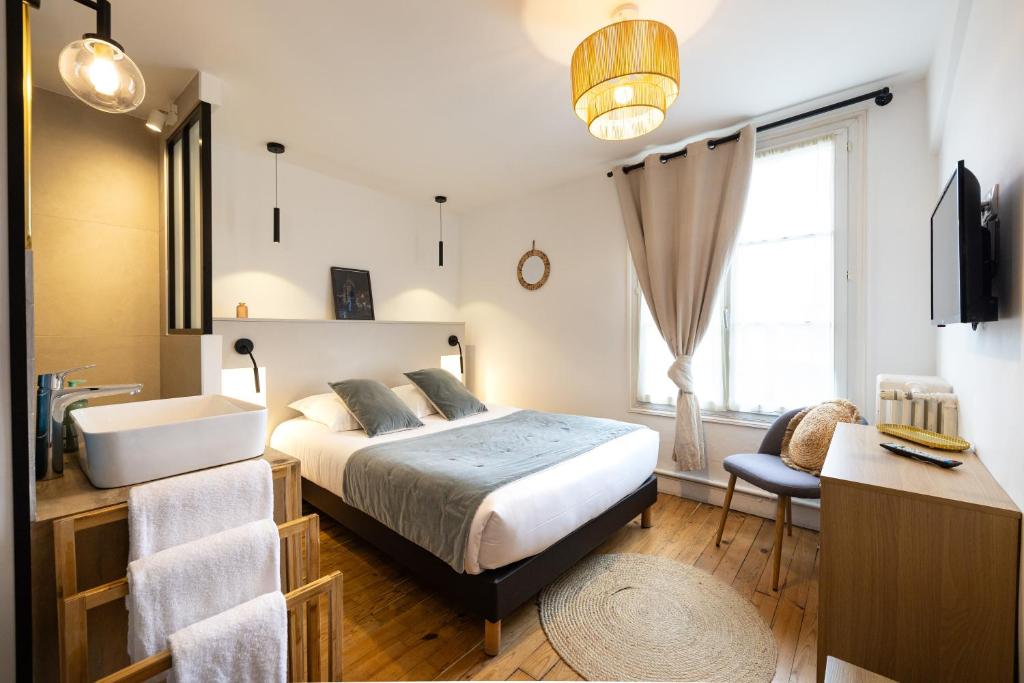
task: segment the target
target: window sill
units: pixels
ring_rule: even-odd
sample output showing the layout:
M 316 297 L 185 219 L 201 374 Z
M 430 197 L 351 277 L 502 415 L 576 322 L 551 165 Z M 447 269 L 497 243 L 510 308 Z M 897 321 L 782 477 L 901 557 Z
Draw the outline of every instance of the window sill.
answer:
M 748 427 L 767 430 L 773 423 L 777 417 L 776 415 L 725 411 L 701 411 L 701 422 L 709 423 Z M 668 406 L 652 406 L 636 405 L 628 409 L 627 412 L 669 418 L 676 418 L 676 413 L 674 407 Z

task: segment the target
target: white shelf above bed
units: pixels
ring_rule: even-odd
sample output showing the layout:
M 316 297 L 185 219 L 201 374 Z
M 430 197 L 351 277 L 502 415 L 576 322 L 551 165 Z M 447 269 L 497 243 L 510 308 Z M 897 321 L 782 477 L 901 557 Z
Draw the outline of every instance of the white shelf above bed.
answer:
M 213 317 L 213 322 L 272 323 L 349 324 L 366 324 L 370 325 L 381 324 L 424 325 L 464 325 L 464 321 L 411 321 L 389 320 L 346 320 L 324 319 L 305 319 L 257 318 Z

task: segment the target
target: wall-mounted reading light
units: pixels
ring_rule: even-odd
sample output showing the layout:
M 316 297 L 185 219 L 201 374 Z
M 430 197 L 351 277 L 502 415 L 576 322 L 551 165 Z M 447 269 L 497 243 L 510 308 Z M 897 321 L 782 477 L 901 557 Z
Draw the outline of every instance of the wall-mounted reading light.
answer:
M 61 51 L 58 61 L 59 72 L 66 86 L 78 98 L 90 106 L 109 113 L 125 113 L 135 109 L 144 101 L 146 90 L 145 82 L 140 70 L 125 52 L 122 46 L 111 38 L 111 10 L 109 0 L 73 0 L 94 10 L 97 15 L 97 32 L 84 34 L 80 40 L 73 41 Z
M 275 155 L 275 204 L 273 212 L 273 242 L 280 243 L 280 210 L 278 206 L 278 158 L 285 150 L 285 146 L 277 142 L 267 142 L 267 150 Z
M 176 105 L 172 103 L 166 110 L 158 109 L 151 110 L 145 125 L 150 130 L 159 134 L 163 131 L 165 127 L 172 126 L 178 121 L 178 110 Z
M 234 346 L 235 351 L 240 354 L 249 356 L 253 366 L 255 388 L 255 392 L 259 394 L 261 390 L 260 388 L 259 369 L 257 364 L 253 355 L 254 347 L 254 343 L 249 338 L 241 338 L 235 341 Z
M 459 369 L 461 374 L 465 375 L 464 366 L 464 361 L 463 352 L 459 338 L 455 335 L 450 335 L 448 338 L 448 344 L 453 347 L 458 345 L 459 353 Z
M 439 205 L 439 231 L 438 254 L 438 261 L 439 267 L 443 267 L 444 264 L 443 259 L 443 205 L 447 200 L 447 196 L 434 196 L 434 201 Z

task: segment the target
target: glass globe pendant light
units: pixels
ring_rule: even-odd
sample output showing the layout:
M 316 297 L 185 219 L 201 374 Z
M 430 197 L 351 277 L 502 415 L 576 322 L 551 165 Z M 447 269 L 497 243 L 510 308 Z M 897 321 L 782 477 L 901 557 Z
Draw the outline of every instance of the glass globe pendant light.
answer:
M 89 33 L 67 45 L 59 54 L 58 67 L 64 83 L 75 96 L 87 104 L 99 110 L 111 113 L 125 113 L 133 110 L 141 104 L 145 96 L 145 82 L 141 72 L 119 43 L 111 38 L 111 12 L 109 0 L 74 0 L 93 9 L 97 12 L 97 28 L 95 33 Z
M 573 52 L 571 64 L 571 80 L 574 111 L 586 123 L 591 134 L 602 140 L 625 140 L 643 135 L 657 128 L 664 120 L 666 112 L 678 96 L 680 83 L 678 43 L 672 28 L 657 21 L 636 19 L 637 7 L 631 3 L 617 7 L 612 16 L 615 22 L 588 36 Z

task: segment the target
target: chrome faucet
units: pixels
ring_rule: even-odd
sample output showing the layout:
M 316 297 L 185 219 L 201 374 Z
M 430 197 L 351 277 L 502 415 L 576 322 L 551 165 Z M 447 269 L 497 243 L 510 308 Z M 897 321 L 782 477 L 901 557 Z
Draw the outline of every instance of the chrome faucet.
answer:
M 63 379 L 69 373 L 65 372 L 56 374 L 61 377 L 60 388 L 55 388 L 50 391 L 48 400 L 49 424 L 46 435 L 46 453 L 45 474 L 40 477 L 37 471 L 37 478 L 47 479 L 63 475 L 64 457 L 64 444 L 62 436 L 62 429 L 67 408 L 75 402 L 80 400 L 118 395 L 137 395 L 143 388 L 143 384 L 104 385 L 63 388 Z
M 66 380 L 69 375 L 93 368 L 96 364 L 89 364 L 52 373 L 39 374 L 38 381 L 36 411 L 35 464 L 36 479 L 50 478 L 58 475 L 53 473 L 50 463 L 50 423 L 53 392 L 64 389 Z

